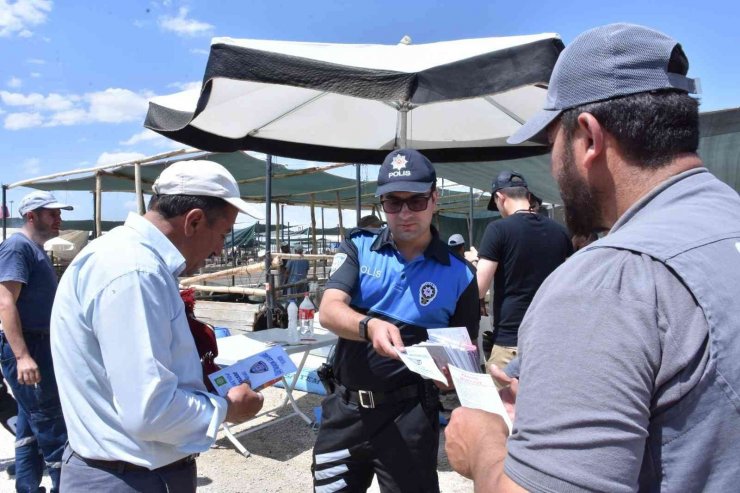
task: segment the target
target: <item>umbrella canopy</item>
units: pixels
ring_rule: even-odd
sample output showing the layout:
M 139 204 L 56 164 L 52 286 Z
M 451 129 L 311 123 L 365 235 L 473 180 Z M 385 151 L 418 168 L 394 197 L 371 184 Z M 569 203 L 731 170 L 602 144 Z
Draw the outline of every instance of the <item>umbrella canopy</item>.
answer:
M 170 138 L 201 149 L 220 152 L 248 149 L 271 154 L 310 160 L 379 163 L 392 148 L 411 147 L 421 150 L 433 161 L 457 162 L 524 157 L 547 152 L 543 146 L 509 146 L 504 141 L 543 105 L 550 73 L 564 44 L 556 34 L 459 40 L 417 45 L 355 45 L 214 38 L 202 88 L 151 100 L 145 126 Z
M 48 252 L 61 252 L 70 251 L 74 249 L 75 245 L 71 242 L 59 237 L 56 237 L 49 240 L 44 243 L 44 250 Z

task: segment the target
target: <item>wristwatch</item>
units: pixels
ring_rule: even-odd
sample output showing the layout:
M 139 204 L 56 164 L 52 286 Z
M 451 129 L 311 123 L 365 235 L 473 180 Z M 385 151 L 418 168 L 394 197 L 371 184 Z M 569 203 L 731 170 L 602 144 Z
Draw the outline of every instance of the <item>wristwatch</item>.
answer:
M 370 342 L 370 340 L 368 336 L 368 322 L 375 317 L 370 316 L 367 316 L 359 322 L 359 336 L 365 340 L 369 342 Z

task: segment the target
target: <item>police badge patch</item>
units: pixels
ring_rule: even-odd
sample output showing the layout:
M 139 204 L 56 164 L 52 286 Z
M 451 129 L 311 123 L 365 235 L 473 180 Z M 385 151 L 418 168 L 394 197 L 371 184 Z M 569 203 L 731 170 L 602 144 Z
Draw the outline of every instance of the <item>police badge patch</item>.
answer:
M 419 292 L 419 301 L 422 306 L 426 306 L 436 297 L 438 290 L 435 284 L 431 282 L 426 282 L 421 285 Z
M 330 277 L 341 267 L 347 258 L 347 254 L 343 253 L 336 253 L 333 257 L 332 264 L 329 276 Z
M 252 366 L 249 371 L 250 373 L 254 373 L 255 374 L 267 372 L 269 369 L 266 363 L 265 362 L 260 360 L 253 365 Z

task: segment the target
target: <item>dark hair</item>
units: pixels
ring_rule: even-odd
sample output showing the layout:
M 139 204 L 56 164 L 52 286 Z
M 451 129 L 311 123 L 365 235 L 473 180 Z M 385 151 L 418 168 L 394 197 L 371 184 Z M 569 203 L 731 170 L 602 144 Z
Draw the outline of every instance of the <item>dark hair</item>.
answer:
M 372 214 L 361 217 L 358 223 L 358 227 L 363 228 L 378 228 L 382 227 L 382 221 L 375 215 Z
M 511 187 L 503 188 L 496 191 L 505 195 L 509 198 L 514 199 L 527 199 L 529 196 L 529 190 L 525 187 L 518 186 L 516 187 Z
M 673 90 L 663 90 L 635 94 L 578 106 L 564 111 L 561 119 L 566 138 L 566 143 L 571 141 L 576 128 L 578 115 L 584 112 L 592 114 L 598 121 L 617 141 L 625 157 L 639 167 L 655 169 L 667 164 L 680 153 L 696 153 L 699 143 L 699 132 L 698 101 L 684 92 Z
M 199 209 L 203 210 L 208 224 L 212 224 L 218 219 L 226 215 L 226 211 L 229 204 L 221 198 L 207 196 L 185 195 L 153 195 L 150 200 L 148 208 L 151 211 L 156 211 L 162 216 L 167 219 L 173 218 L 187 213 L 191 210 L 195 209 Z

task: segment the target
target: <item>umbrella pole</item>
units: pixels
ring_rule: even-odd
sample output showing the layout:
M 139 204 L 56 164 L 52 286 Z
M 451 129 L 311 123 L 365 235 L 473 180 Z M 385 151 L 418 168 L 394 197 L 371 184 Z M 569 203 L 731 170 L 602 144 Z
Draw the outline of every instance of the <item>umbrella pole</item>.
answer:
M 265 164 L 266 168 L 265 179 L 265 213 L 266 225 L 265 248 L 266 252 L 265 257 L 266 291 L 266 329 L 272 329 L 273 304 L 273 295 L 271 277 L 271 228 L 272 188 L 272 155 L 267 154 Z
M 7 185 L 3 184 L 2 187 L 2 238 L 4 242 L 6 238 L 7 224 L 7 218 L 8 214 L 6 214 L 7 209 L 6 208 L 6 199 L 7 189 L 8 189 Z
M 469 245 L 472 249 L 473 245 L 474 223 L 474 203 L 473 188 L 469 186 L 469 219 L 468 223 L 469 235 Z
M 358 226 L 360 221 L 361 215 L 361 173 L 360 164 L 356 164 L 356 218 L 357 224 Z
M 407 103 L 401 103 L 399 110 L 399 133 L 397 141 L 398 148 L 407 148 L 407 119 L 409 108 Z

